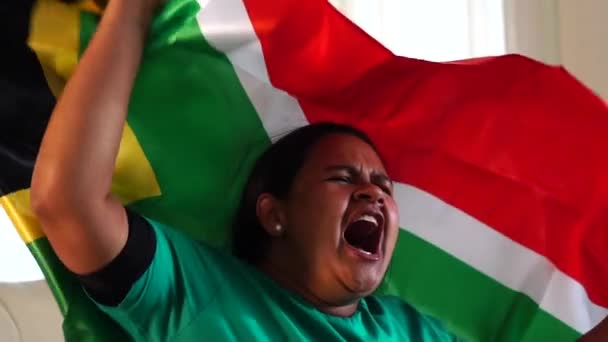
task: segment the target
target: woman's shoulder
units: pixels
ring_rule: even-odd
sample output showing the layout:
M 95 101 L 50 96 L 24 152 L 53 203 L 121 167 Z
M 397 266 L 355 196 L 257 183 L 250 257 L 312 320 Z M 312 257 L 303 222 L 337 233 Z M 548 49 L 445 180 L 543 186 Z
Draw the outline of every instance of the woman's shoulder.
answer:
M 154 231 L 158 242 L 156 247 L 173 255 L 174 261 L 180 264 L 193 264 L 204 263 L 207 268 L 223 267 L 233 267 L 237 265 L 232 255 L 226 250 L 203 241 L 196 239 L 192 236 L 168 224 L 157 221 L 146 217 L 146 219 Z
M 416 340 L 423 341 L 459 341 L 459 339 L 449 332 L 442 322 L 432 316 L 421 313 L 415 307 L 396 296 L 388 295 L 379 295 L 377 296 L 371 296 L 367 298 L 367 304 L 371 312 L 378 310 L 387 316 L 395 325 L 400 326 L 412 333 L 416 333 L 418 335 Z
M 232 284 L 236 287 L 243 282 L 243 277 L 248 274 L 248 268 L 225 248 L 218 247 L 196 239 L 190 235 L 167 224 L 148 219 L 157 237 L 156 259 L 158 263 L 157 267 L 163 270 L 171 269 L 183 282 L 190 284 L 192 288 L 203 287 L 223 287 L 227 284 Z

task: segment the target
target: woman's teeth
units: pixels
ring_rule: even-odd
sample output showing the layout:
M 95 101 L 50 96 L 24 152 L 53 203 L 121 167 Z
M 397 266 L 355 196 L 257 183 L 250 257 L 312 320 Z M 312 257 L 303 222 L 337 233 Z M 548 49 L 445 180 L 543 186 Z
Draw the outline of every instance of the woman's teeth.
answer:
M 354 222 L 363 221 L 369 222 L 373 224 L 377 227 L 378 226 L 378 222 L 377 222 L 376 218 L 370 215 L 363 215 L 354 221 Z

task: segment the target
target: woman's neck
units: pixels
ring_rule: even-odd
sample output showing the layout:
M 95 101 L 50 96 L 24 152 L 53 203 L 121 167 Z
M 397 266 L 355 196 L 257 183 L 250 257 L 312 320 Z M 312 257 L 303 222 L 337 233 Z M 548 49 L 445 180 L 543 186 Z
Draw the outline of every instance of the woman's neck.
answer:
M 292 267 L 286 268 L 266 260 L 257 265 L 257 268 L 268 276 L 280 286 L 299 296 L 318 310 L 329 315 L 343 317 L 351 317 L 356 311 L 360 300 L 358 299 L 348 304 L 340 305 L 333 304 L 323 300 L 310 289 L 306 281 L 299 279 L 293 274 L 297 267 Z

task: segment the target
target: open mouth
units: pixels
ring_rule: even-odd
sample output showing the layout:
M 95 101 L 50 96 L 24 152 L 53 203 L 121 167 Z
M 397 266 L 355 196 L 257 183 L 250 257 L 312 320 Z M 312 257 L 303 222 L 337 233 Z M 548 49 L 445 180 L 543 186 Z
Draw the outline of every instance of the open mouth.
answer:
M 344 231 L 344 239 L 348 245 L 358 251 L 361 256 L 368 257 L 372 257 L 375 259 L 379 258 L 381 242 L 383 236 L 382 223 L 382 218 L 379 216 L 368 214 L 364 214 L 349 224 Z

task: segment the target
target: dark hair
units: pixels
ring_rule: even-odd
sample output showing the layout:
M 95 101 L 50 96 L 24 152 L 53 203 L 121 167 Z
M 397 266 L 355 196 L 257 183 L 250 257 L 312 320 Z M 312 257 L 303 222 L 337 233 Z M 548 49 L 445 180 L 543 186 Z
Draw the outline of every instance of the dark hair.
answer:
M 270 238 L 259 221 L 256 211 L 258 197 L 264 193 L 269 193 L 280 199 L 286 198 L 291 189 L 294 179 L 306 160 L 311 149 L 322 138 L 332 134 L 344 134 L 357 137 L 377 150 L 370 138 L 364 132 L 349 126 L 332 123 L 317 123 L 296 129 L 269 147 L 257 161 L 250 175 L 242 196 L 240 204 L 233 223 L 232 251 L 235 256 L 251 264 L 256 264 L 265 256 Z

